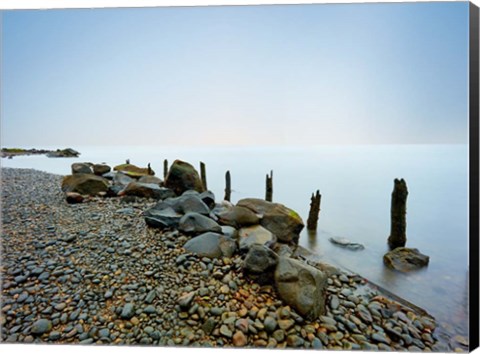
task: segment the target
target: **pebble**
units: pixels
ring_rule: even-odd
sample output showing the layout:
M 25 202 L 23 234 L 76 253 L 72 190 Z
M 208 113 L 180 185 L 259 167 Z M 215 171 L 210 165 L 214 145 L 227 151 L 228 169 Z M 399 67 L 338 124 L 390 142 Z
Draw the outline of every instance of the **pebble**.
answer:
M 246 345 L 248 340 L 244 333 L 241 331 L 236 331 L 232 339 L 234 346 L 238 347 L 242 347 Z
M 52 327 L 52 323 L 50 320 L 46 319 L 40 319 L 33 323 L 31 330 L 31 333 L 36 335 L 40 335 L 50 331 Z
M 220 328 L 220 333 L 224 336 L 230 338 L 232 337 L 232 332 L 227 325 L 222 325 Z
M 125 304 L 122 310 L 120 317 L 123 319 L 131 319 L 134 315 L 135 313 L 134 304 L 130 303 L 126 303 L 128 304 Z

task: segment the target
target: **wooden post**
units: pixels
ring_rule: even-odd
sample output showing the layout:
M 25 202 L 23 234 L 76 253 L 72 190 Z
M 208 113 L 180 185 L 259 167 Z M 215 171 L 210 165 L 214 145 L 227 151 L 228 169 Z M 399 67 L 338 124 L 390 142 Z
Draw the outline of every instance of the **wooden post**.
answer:
M 402 179 L 394 179 L 394 189 L 392 193 L 391 208 L 391 230 L 390 235 L 388 238 L 388 243 L 390 248 L 393 249 L 400 247 L 405 247 L 406 241 L 406 204 L 408 193 L 406 182 Z
M 226 185 L 225 192 L 224 200 L 229 201 L 230 201 L 231 191 L 231 180 L 230 171 L 227 171 L 225 177 L 226 181 Z
M 168 160 L 166 159 L 164 159 L 164 179 L 166 179 L 168 172 Z
M 201 179 L 203 187 L 206 192 L 207 189 L 206 170 L 205 166 L 206 165 L 202 162 L 200 162 Z
M 267 173 L 266 178 L 266 193 L 265 200 L 271 202 L 272 202 L 273 188 L 273 181 L 272 183 L 273 177 L 273 171 L 270 171 L 270 177 Z
M 152 172 L 154 171 L 152 171 L 150 163 L 148 163 L 147 167 L 147 171 L 148 175 L 152 175 Z
M 310 230 L 316 230 L 317 228 L 318 221 L 320 209 L 321 197 L 319 190 L 317 190 L 315 196 L 312 192 L 309 215 L 307 222 L 307 229 Z

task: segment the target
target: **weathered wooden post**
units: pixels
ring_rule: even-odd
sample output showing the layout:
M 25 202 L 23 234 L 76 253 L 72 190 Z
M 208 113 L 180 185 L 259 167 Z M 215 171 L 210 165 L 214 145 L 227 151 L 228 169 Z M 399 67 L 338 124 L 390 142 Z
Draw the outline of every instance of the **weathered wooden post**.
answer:
M 406 183 L 404 179 L 394 179 L 394 189 L 392 193 L 391 206 L 391 230 L 390 235 L 388 238 L 388 243 L 390 248 L 393 249 L 400 247 L 405 247 L 406 241 L 406 204 L 408 193 L 407 187 Z
M 206 192 L 207 189 L 206 170 L 205 166 L 206 165 L 202 162 L 200 162 L 201 179 L 203 187 Z
M 265 200 L 271 202 L 272 202 L 273 188 L 273 171 L 270 171 L 270 177 L 267 173 L 266 178 L 266 193 Z
M 164 173 L 164 179 L 166 179 L 168 172 L 168 160 L 166 159 L 164 159 L 164 170 L 163 175 Z
M 229 201 L 230 201 L 231 191 L 231 180 L 230 171 L 227 171 L 225 177 L 226 181 L 226 185 L 225 192 L 224 200 Z
M 310 230 L 316 230 L 317 228 L 318 220 L 319 216 L 321 199 L 321 195 L 317 189 L 315 196 L 312 192 L 309 214 L 307 222 L 307 229 Z

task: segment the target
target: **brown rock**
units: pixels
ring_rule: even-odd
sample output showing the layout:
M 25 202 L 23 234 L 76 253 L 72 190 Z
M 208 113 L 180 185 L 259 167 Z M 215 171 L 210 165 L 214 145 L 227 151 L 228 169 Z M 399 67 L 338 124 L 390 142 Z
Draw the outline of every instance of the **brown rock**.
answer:
M 84 198 L 81 194 L 74 192 L 67 192 L 66 195 L 66 199 L 67 203 L 72 204 L 82 203 L 84 199 Z
M 190 190 L 194 190 L 200 193 L 204 191 L 204 188 L 198 173 L 193 166 L 186 162 L 179 160 L 175 160 L 168 172 L 164 183 L 166 187 L 171 189 L 178 195 L 182 195 L 185 191 Z
M 78 173 L 73 175 L 65 176 L 62 182 L 62 191 L 67 192 L 74 192 L 85 195 L 96 195 L 100 192 L 106 192 L 108 189 L 108 181 L 101 177 L 97 176 L 93 174 L 84 174 Z
M 274 234 L 280 242 L 288 243 L 292 242 L 296 244 L 298 243 L 299 235 L 304 227 L 304 224 L 300 216 L 294 211 L 281 204 L 269 202 L 261 199 L 249 198 L 240 200 L 237 204 L 237 206 L 248 208 L 255 213 L 262 215 L 260 222 L 260 225 Z
M 246 345 L 248 340 L 244 333 L 241 331 L 236 331 L 234 335 L 233 336 L 232 343 L 233 341 L 234 346 L 238 347 L 242 347 Z

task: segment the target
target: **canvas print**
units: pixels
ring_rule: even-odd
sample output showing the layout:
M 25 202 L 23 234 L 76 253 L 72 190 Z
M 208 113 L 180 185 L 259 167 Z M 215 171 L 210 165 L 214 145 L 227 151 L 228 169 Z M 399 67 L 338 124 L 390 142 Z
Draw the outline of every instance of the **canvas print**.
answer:
M 469 348 L 469 98 L 469 2 L 434 2 L 428 3 L 331 4 L 38 10 L 2 10 L 1 141 L 1 341 L 5 344 L 46 344 L 181 347 L 287 348 L 325 350 L 468 352 Z

